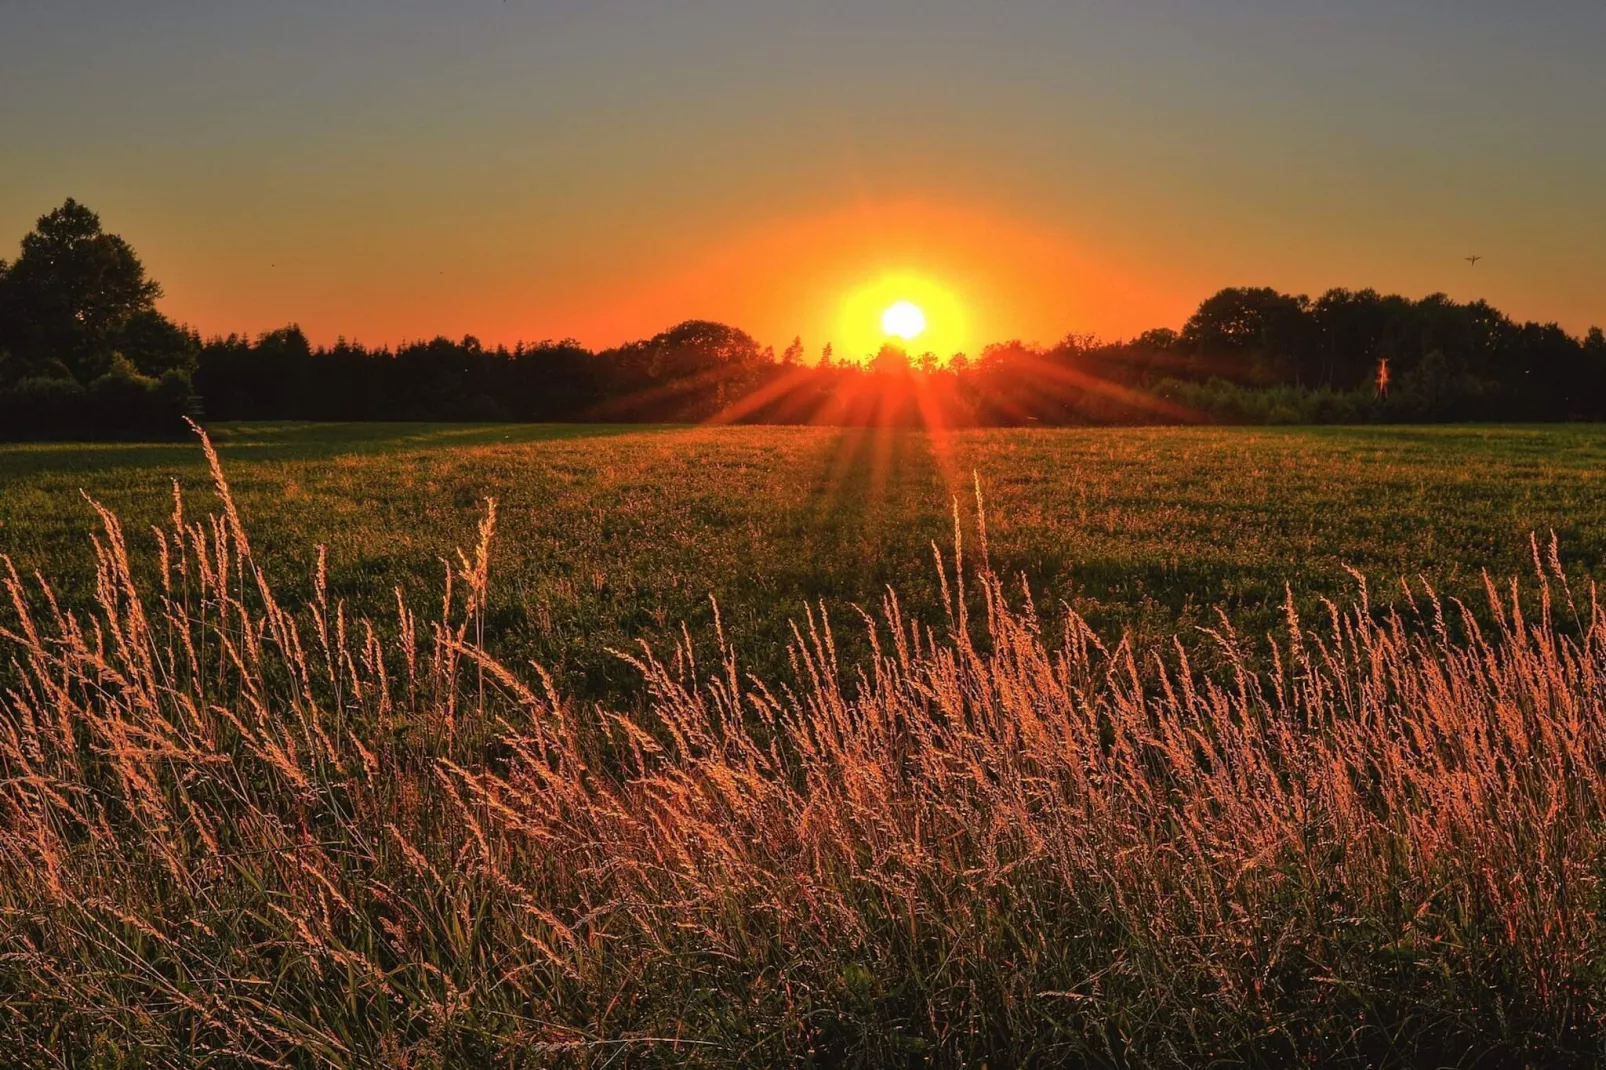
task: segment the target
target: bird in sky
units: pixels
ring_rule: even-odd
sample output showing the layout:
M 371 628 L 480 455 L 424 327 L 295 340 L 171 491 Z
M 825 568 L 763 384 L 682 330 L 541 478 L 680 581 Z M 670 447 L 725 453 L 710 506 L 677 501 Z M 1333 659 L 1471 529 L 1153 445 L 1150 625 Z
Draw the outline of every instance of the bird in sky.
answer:
M 1475 268 L 1477 262 L 1485 257 L 1478 255 L 1473 255 L 1464 258 Z

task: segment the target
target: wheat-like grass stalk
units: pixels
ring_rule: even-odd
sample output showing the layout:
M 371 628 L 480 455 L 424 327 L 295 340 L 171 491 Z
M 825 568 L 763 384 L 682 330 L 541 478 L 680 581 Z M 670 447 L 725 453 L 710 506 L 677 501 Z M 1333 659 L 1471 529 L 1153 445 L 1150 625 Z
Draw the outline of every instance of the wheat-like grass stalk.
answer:
M 1289 605 L 1285 632 L 1258 649 L 1223 618 L 1210 634 L 1225 669 L 1196 671 L 1185 648 L 1143 664 L 1126 641 L 1109 648 L 1067 607 L 1055 639 L 1030 599 L 992 572 L 982 523 L 977 562 L 939 553 L 944 613 L 924 623 L 889 594 L 865 626 L 873 653 L 860 665 L 840 665 L 825 607 L 810 608 L 795 631 L 790 682 L 749 679 L 717 623 L 717 668 L 702 676 L 689 635 L 666 662 L 646 647 L 629 657 L 644 677 L 640 711 L 586 711 L 484 650 L 494 503 L 472 552 L 447 569 L 439 619 L 421 630 L 398 591 L 395 622 L 381 627 L 330 601 L 322 552 L 309 606 L 280 606 L 203 434 L 224 516 L 194 522 L 179 497 L 158 545 L 158 586 L 140 587 L 116 516 L 100 509 L 98 611 L 78 619 L 6 563 L 8 688 L 0 702 L 0 1028 L 10 1057 L 29 1064 L 493 1065 L 1060 1062 L 1113 1065 L 1320 1061 L 1586 1061 L 1601 1051 L 1606 993 L 1600 908 L 1606 804 L 1606 623 L 1594 595 L 1576 605 L 1555 548 L 1536 556 L 1538 609 L 1490 583 L 1485 619 L 1417 584 L 1399 612 L 1373 607 L 1365 591 L 1309 630 Z

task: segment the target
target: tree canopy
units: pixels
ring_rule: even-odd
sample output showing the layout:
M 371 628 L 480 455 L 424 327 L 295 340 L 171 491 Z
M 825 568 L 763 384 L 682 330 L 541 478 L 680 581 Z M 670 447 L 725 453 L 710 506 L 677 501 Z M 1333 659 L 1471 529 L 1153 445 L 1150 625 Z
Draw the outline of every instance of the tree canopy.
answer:
M 20 374 L 68 377 L 85 384 L 112 369 L 114 354 L 126 345 L 158 372 L 175 365 L 175 352 L 183 348 L 171 325 L 163 321 L 153 305 L 161 293 L 160 285 L 146 277 L 144 268 L 131 246 L 118 235 L 105 233 L 98 214 L 69 197 L 62 206 L 39 218 L 34 230 L 22 238 L 20 255 L 0 273 L 0 345 L 17 364 Z

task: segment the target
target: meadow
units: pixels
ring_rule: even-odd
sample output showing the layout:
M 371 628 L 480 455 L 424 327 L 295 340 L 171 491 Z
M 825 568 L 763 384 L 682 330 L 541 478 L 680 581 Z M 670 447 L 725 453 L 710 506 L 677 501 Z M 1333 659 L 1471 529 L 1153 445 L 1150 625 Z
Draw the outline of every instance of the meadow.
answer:
M 1482 598 L 1481 569 L 1501 577 L 1532 571 L 1529 535 L 1557 536 L 1570 567 L 1595 577 L 1606 564 L 1606 434 L 1593 426 L 964 431 L 938 441 L 921 432 L 764 427 L 666 428 L 580 425 L 232 424 L 213 431 L 240 510 L 277 586 L 291 596 L 308 595 L 320 544 L 326 547 L 330 593 L 372 613 L 392 603 L 397 585 L 421 608 L 438 596 L 445 560 L 472 543 L 486 497 L 498 499 L 500 533 L 486 626 L 493 649 L 540 662 L 571 696 L 621 699 L 636 693 L 637 674 L 609 652 L 706 632 L 717 599 L 730 640 L 767 672 L 784 668 L 790 624 L 810 604 L 875 606 L 890 585 L 916 610 L 939 605 L 930 545 L 951 538 L 953 500 L 973 501 L 978 480 L 992 516 L 994 565 L 1002 576 L 1026 575 L 1051 620 L 1062 600 L 1106 636 L 1128 629 L 1159 642 L 1213 622 L 1218 606 L 1252 634 L 1279 620 L 1287 583 L 1306 613 L 1355 586 L 1346 566 L 1364 572 L 1380 599 L 1397 595 L 1399 580 L 1424 576 L 1445 592 Z M 119 514 L 137 551 L 154 547 L 150 528 L 168 517 L 173 479 L 188 488 L 196 510 L 213 504 L 203 457 L 191 442 L 170 444 L 0 445 L 0 549 L 22 571 L 50 576 L 67 603 L 86 606 L 93 592 L 92 498 Z
M 935 436 L 825 429 L 238 425 L 218 427 L 212 461 L 195 445 L 0 447 L 0 550 L 14 562 L 0 619 L 0 1038 L 21 1062 L 83 1066 L 242 1065 L 1587 1065 L 1605 1053 L 1606 622 L 1592 591 L 1602 565 L 1604 432 L 1594 428 L 1018 430 Z

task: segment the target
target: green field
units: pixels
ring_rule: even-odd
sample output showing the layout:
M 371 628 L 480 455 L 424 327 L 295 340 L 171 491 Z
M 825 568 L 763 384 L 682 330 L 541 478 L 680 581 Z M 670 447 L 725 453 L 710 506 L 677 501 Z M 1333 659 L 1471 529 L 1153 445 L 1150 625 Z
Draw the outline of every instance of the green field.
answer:
M 1378 598 L 1398 591 L 1399 578 L 1425 576 L 1443 591 L 1482 600 L 1481 568 L 1500 578 L 1531 572 L 1530 533 L 1557 535 L 1570 571 L 1598 577 L 1606 560 L 1606 431 L 1596 426 L 1230 429 L 992 430 L 955 433 L 940 451 L 926 433 L 797 428 L 360 425 L 221 425 L 213 433 L 253 541 L 283 590 L 306 592 L 319 543 L 328 546 L 331 588 L 364 612 L 387 614 L 397 584 L 422 604 L 439 595 L 443 558 L 472 545 L 483 498 L 500 502 L 490 612 L 492 646 L 552 668 L 571 695 L 620 695 L 633 678 L 609 652 L 645 639 L 661 645 L 685 622 L 698 634 L 710 622 L 712 594 L 738 647 L 760 669 L 779 667 L 791 620 L 811 601 L 872 606 L 890 584 L 917 610 L 938 604 L 930 543 L 952 543 L 952 499 L 959 494 L 972 532 L 973 473 L 985 495 L 994 564 L 1005 575 L 1025 574 L 1047 610 L 1064 598 L 1105 634 L 1165 635 L 1212 622 L 1217 605 L 1257 632 L 1276 620 L 1288 582 L 1305 609 L 1353 587 L 1344 565 L 1363 570 Z M 116 510 L 139 548 L 171 511 L 170 481 L 182 482 L 195 515 L 216 505 L 198 447 L 175 445 L 0 445 L 0 549 L 25 573 L 38 569 L 79 601 L 90 593 L 94 515 L 80 491 Z

